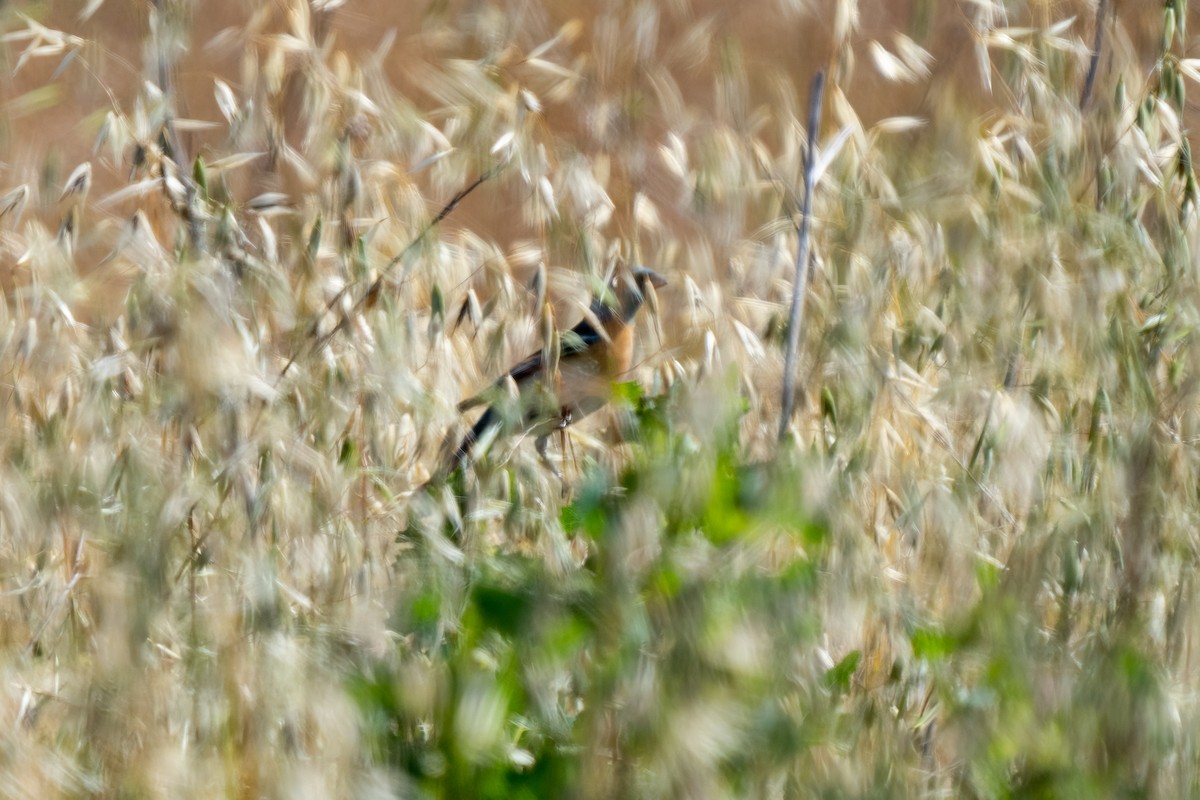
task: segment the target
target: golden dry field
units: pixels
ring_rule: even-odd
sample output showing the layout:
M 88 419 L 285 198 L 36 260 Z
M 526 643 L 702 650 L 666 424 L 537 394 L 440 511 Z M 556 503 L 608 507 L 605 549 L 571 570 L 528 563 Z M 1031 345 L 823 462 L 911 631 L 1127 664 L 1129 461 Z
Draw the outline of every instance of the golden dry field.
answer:
M 1191 155 L 1200 79 L 1200 21 L 1183 0 L 744 0 L 269 0 L 64 0 L 0 6 L 0 798 L 1056 798 L 1200 796 L 1200 257 L 1200 196 Z M 605 386 L 613 402 L 551 437 L 545 460 L 528 432 L 484 433 L 468 464 L 445 458 L 479 413 L 457 408 L 531 351 L 573 356 L 591 298 L 635 265 L 651 265 L 668 283 L 645 294 L 631 370 Z M 819 72 L 825 81 L 810 125 L 810 87 Z M 785 376 L 795 378 L 795 408 L 785 416 Z

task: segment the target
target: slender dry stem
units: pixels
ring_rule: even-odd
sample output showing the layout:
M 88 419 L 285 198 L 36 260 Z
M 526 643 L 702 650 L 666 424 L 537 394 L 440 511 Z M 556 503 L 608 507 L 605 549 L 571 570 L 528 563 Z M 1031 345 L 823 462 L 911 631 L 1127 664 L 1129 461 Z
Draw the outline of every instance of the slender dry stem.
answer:
M 806 152 L 804 164 L 804 190 L 788 328 L 788 338 L 784 366 L 784 376 L 779 436 L 780 442 L 785 438 L 789 429 L 795 401 L 796 383 L 796 364 L 803 318 L 804 301 L 807 295 L 812 205 L 815 177 L 816 151 L 825 78 L 825 73 L 821 69 L 814 77 L 810 89 Z

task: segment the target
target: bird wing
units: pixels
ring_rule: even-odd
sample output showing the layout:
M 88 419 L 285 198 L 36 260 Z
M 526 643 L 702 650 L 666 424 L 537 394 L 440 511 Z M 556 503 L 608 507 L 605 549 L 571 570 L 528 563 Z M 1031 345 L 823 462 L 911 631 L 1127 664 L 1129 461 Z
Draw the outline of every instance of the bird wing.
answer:
M 543 351 L 539 350 L 513 366 L 509 372 L 495 381 L 486 389 L 462 401 L 458 406 L 458 411 L 464 411 L 489 401 L 493 391 L 499 389 L 509 377 L 519 385 L 525 380 L 533 377 L 544 369 L 545 360 Z M 604 341 L 606 337 L 589 321 L 585 318 L 562 336 L 562 358 L 583 352 Z

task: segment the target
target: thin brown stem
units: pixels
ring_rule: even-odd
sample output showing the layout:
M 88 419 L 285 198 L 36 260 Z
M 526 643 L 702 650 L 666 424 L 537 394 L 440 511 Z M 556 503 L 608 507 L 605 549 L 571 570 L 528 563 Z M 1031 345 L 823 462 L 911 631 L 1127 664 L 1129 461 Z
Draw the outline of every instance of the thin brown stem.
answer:
M 481 173 L 473 182 L 456 193 L 424 227 L 416 237 L 385 265 L 381 272 L 364 293 L 331 331 L 317 339 L 312 351 L 319 352 L 341 331 L 345 328 L 356 313 L 363 307 L 375 303 L 382 289 L 384 280 L 390 275 L 392 271 L 424 238 L 437 225 L 448 217 L 466 197 L 498 172 L 502 165 L 495 165 Z M 348 285 L 336 293 L 327 304 L 324 313 L 328 313 L 340 302 L 350 288 Z M 302 351 L 298 350 L 291 355 L 279 374 L 281 380 L 300 356 Z
M 1085 109 L 1090 99 L 1098 72 L 1099 64 L 1103 43 L 1104 19 L 1107 10 L 1108 0 L 1100 0 L 1097 10 L 1093 45 L 1089 61 L 1089 65 L 1080 99 L 1080 110 Z

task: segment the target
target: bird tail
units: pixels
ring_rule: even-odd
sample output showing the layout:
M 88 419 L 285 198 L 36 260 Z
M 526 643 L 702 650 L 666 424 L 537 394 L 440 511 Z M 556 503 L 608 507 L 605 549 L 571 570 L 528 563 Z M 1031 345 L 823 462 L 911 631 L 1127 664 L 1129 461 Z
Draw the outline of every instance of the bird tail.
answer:
M 488 428 L 498 423 L 497 413 L 494 408 L 489 407 L 462 438 L 453 453 L 444 459 L 442 464 L 430 482 L 443 479 L 459 467 L 464 466 L 475 444 Z
M 455 452 L 453 458 L 455 464 L 460 463 L 468 456 L 474 445 L 487 429 L 497 422 L 497 414 L 493 407 L 489 406 L 463 438 Z

